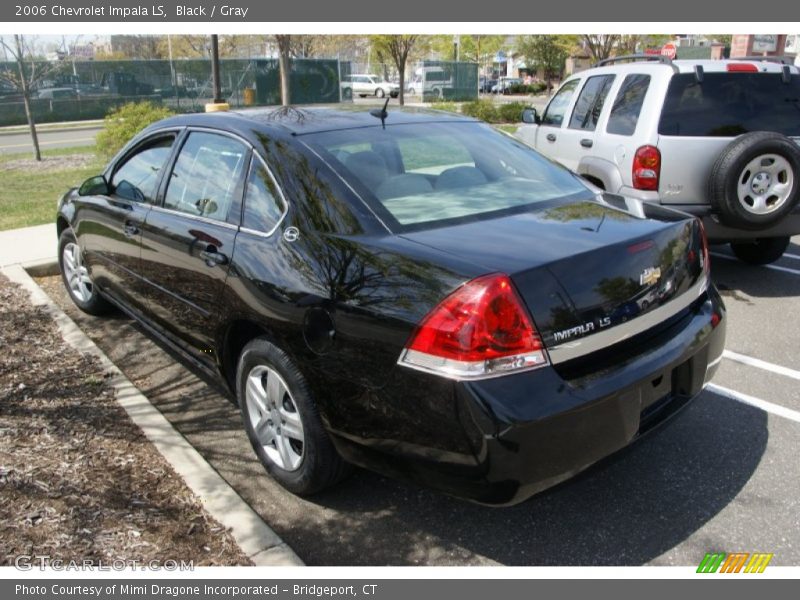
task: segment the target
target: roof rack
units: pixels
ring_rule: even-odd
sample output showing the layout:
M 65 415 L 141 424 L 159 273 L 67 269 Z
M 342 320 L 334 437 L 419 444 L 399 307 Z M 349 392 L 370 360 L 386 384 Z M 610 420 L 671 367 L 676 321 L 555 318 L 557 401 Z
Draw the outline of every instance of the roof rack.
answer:
M 794 59 L 786 56 L 745 56 L 743 57 L 732 57 L 727 60 L 740 61 L 747 61 L 766 62 L 775 63 L 792 66 L 794 63 Z
M 624 61 L 637 61 L 641 60 L 658 62 L 672 67 L 678 73 L 678 66 L 674 65 L 671 59 L 665 56 L 658 54 L 631 54 L 629 55 L 625 55 L 612 57 L 599 61 L 592 66 L 597 67 Z

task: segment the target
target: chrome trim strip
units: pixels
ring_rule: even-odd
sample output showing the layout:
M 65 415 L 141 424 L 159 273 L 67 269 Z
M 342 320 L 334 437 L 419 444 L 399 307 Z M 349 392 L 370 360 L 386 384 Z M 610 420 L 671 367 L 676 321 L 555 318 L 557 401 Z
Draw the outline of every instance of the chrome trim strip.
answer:
M 685 309 L 707 290 L 709 281 L 707 275 L 703 274 L 702 278 L 691 288 L 680 296 L 652 311 L 609 329 L 600 331 L 585 337 L 547 348 L 551 363 L 555 365 L 585 356 L 623 341 L 645 331 Z
M 223 227 L 234 230 L 238 230 L 240 227 L 227 222 L 213 219 L 199 215 L 193 215 L 189 213 L 156 205 L 152 205 L 150 210 L 157 210 L 157 211 L 182 217 L 187 217 L 193 220 Z

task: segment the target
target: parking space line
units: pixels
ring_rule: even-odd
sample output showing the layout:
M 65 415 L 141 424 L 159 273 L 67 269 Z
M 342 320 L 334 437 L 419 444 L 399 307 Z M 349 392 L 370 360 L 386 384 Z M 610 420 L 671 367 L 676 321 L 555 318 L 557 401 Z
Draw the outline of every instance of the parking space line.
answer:
M 743 403 L 760 409 L 771 414 L 782 417 L 795 422 L 800 423 L 800 412 L 787 408 L 783 406 L 726 388 L 712 383 L 707 385 L 705 389 L 717 395 Z
M 783 256 L 783 258 L 793 259 L 796 260 L 800 260 L 800 255 L 797 255 L 788 253 L 784 253 Z
M 723 357 L 740 363 L 762 369 L 800 381 L 800 371 L 765 361 L 752 357 L 727 350 L 723 351 Z
M 800 275 L 800 270 L 790 268 L 772 264 L 765 265 L 761 265 L 765 268 L 783 272 L 792 273 L 790 274 Z M 710 253 L 712 257 L 721 258 L 729 260 L 738 261 L 736 257 L 725 254 L 719 253 Z

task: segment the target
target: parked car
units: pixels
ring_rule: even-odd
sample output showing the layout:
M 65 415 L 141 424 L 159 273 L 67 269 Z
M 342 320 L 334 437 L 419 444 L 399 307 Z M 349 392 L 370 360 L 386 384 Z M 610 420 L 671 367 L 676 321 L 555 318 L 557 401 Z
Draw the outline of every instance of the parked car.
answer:
M 797 67 L 759 57 L 750 59 L 670 61 L 662 57 L 632 56 L 602 61 L 599 66 L 567 78 L 540 117 L 535 110 L 527 110 L 517 136 L 544 154 L 555 159 L 605 190 L 684 210 L 703 218 L 711 242 L 730 243 L 735 255 L 748 263 L 765 264 L 777 260 L 787 248 L 791 235 L 800 233 L 800 147 L 800 110 L 800 72 Z
M 385 97 L 387 94 L 394 98 L 398 96 L 400 88 L 398 84 L 387 81 L 380 76 L 368 74 L 353 74 L 343 78 L 342 84 L 343 96 L 348 99 L 354 95 L 358 95 L 359 97 L 374 96 L 381 98 Z
M 491 92 L 495 94 L 502 94 L 506 95 L 510 93 L 510 88 L 515 85 L 519 85 L 522 84 L 522 79 L 518 78 L 500 78 L 500 80 L 491 88 Z
M 685 406 L 713 375 L 724 347 L 726 310 L 710 278 L 702 223 L 689 215 L 647 203 L 600 195 L 591 185 L 507 135 L 473 119 L 431 111 L 302 108 L 290 112 L 261 109 L 175 116 L 149 126 L 112 159 L 104 172 L 65 194 L 58 206 L 59 261 L 65 285 L 77 307 L 93 315 L 117 306 L 186 358 L 191 367 L 219 379 L 239 402 L 245 429 L 262 464 L 281 485 L 298 494 L 311 494 L 339 482 L 352 463 L 486 504 L 513 504 L 574 474 L 623 447 Z M 641 290 L 657 285 L 663 272 L 671 272 L 672 288 L 656 307 L 636 304 Z
M 409 95 L 416 95 L 431 96 L 435 98 L 441 99 L 445 98 L 445 90 L 454 88 L 454 84 L 452 74 L 449 70 L 436 65 L 417 68 L 408 82 L 406 90 Z
M 479 83 L 479 93 L 492 93 L 493 88 L 498 84 L 498 80 L 494 79 L 482 78 Z
M 73 88 L 46 88 L 38 90 L 37 97 L 39 99 L 62 100 L 69 99 L 75 99 L 79 96 Z

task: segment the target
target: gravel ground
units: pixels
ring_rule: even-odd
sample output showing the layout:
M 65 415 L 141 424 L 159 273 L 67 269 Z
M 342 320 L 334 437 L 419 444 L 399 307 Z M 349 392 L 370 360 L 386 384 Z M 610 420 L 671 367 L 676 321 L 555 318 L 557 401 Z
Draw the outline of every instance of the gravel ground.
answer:
M 116 402 L 103 370 L 94 359 L 80 354 L 67 345 L 44 309 L 31 307 L 27 294 L 0 274 L 0 385 L 0 564 L 12 564 L 19 555 L 45 555 L 64 561 L 89 561 L 94 564 L 116 560 L 136 561 L 140 564 L 191 561 L 196 565 L 251 565 L 228 532 L 204 511 L 199 501 Z

